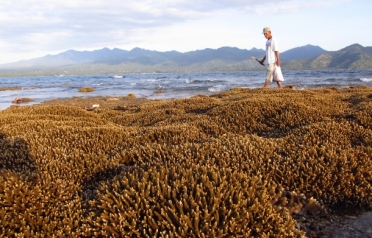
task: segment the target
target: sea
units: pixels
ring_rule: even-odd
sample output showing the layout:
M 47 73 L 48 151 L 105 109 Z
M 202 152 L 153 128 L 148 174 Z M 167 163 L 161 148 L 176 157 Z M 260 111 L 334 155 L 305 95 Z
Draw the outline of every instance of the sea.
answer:
M 199 94 L 208 95 L 219 93 L 238 87 L 243 88 L 259 88 L 263 86 L 265 79 L 265 71 L 250 71 L 248 72 L 224 72 L 202 73 L 142 73 L 132 74 L 77 76 L 69 75 L 18 77 L 0 78 L 0 89 L 9 88 L 19 88 L 19 90 L 0 90 L 0 110 L 6 109 L 12 105 L 12 100 L 16 98 L 32 98 L 32 102 L 20 104 L 21 106 L 26 105 L 39 104 L 48 100 L 76 97 L 108 96 L 115 97 L 126 96 L 133 93 L 137 98 L 160 99 L 188 98 Z M 372 69 L 370 70 L 332 70 L 316 71 L 312 70 L 298 71 L 287 71 L 283 70 L 284 81 L 283 86 L 291 85 L 296 90 L 302 90 L 310 88 L 334 87 L 339 88 L 362 86 L 372 87 Z M 88 87 L 94 88 L 94 92 L 84 93 L 79 92 L 79 88 Z M 278 86 L 273 82 L 268 86 L 274 88 Z

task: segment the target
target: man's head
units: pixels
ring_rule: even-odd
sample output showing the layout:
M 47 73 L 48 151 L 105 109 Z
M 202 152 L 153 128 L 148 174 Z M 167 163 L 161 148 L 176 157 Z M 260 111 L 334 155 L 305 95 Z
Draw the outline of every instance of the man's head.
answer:
M 263 33 L 265 37 L 265 38 L 270 39 L 271 39 L 272 35 L 271 36 L 271 31 L 270 27 L 266 27 L 264 28 L 263 29 Z

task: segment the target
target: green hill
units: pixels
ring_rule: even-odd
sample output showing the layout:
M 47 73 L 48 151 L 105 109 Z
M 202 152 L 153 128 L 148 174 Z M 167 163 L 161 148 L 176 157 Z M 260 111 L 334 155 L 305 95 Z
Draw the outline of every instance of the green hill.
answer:
M 161 52 L 135 48 L 130 51 L 122 50 L 116 48 L 112 50 L 106 48 L 99 50 L 82 52 L 71 50 L 55 55 L 48 55 L 44 57 L 7 64 L 0 65 L 0 77 L 29 76 L 68 75 L 120 74 L 139 73 L 161 73 L 180 72 L 184 73 L 195 72 L 251 71 L 263 70 L 267 69 L 250 58 L 253 56 L 261 59 L 265 54 L 265 50 L 253 48 L 251 50 L 241 49 L 234 47 L 222 47 L 218 49 L 208 49 L 192 51 L 184 53 L 175 51 Z M 281 52 L 282 66 L 284 70 L 316 70 L 339 69 L 372 69 L 372 47 L 364 47 L 358 44 L 354 44 L 338 51 L 329 52 L 317 46 L 308 45 Z
M 294 61 L 290 61 L 283 63 L 283 68 L 290 70 L 315 70 L 338 69 L 372 69 L 372 47 L 364 47 L 358 44 L 354 44 L 349 46 L 338 51 L 327 52 L 311 58 Z

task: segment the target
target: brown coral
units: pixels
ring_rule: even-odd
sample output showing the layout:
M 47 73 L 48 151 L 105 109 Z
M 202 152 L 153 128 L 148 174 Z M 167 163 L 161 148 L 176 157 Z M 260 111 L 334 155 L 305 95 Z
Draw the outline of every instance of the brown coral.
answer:
M 135 95 L 128 95 L 127 99 L 133 107 L 127 110 L 116 110 L 105 97 L 98 103 L 103 106 L 89 112 L 80 106 L 50 105 L 39 105 L 10 108 L 0 112 L 0 232 L 1 236 L 121 236 L 232 236 L 283 237 L 304 236 L 298 229 L 308 231 L 301 222 L 296 227 L 293 218 L 302 218 L 307 214 L 324 216 L 340 209 L 358 210 L 371 209 L 372 193 L 372 141 L 371 106 L 372 90 L 368 88 L 294 90 L 288 88 L 280 90 L 235 89 L 212 96 L 199 95 L 188 99 L 142 101 L 142 105 L 135 102 Z M 121 98 L 112 102 L 118 105 L 125 102 Z M 53 100 L 54 105 L 61 102 Z

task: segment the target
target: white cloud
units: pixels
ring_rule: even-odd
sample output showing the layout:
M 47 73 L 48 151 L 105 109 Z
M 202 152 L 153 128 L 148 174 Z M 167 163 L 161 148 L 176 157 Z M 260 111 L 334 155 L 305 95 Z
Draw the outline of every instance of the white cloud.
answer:
M 147 47 L 154 50 L 170 49 L 185 50 L 199 49 L 204 47 L 235 46 L 244 48 L 261 47 L 260 43 L 263 39 L 256 35 L 264 26 L 268 25 L 283 29 L 289 32 L 293 29 L 297 29 L 303 24 L 308 24 L 305 15 L 312 9 L 324 9 L 329 10 L 336 6 L 361 2 L 368 3 L 370 1 L 356 0 L 331 0 L 327 1 L 289 0 L 156 0 L 89 0 L 21 0 L 16 2 L 8 0 L 0 0 L 0 44 L 3 55 L 10 55 L 6 59 L 29 53 L 33 57 L 36 53 L 55 52 L 71 49 L 96 49 L 102 47 L 118 47 L 129 49 L 129 47 Z M 294 42 L 296 47 L 302 42 Z M 297 20 L 290 19 L 293 15 Z M 323 17 L 320 21 L 329 18 Z

